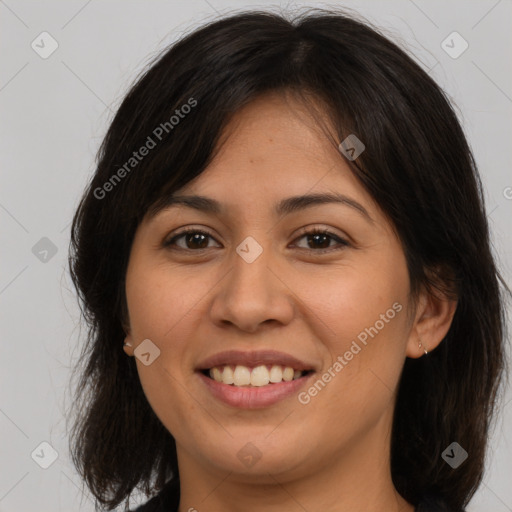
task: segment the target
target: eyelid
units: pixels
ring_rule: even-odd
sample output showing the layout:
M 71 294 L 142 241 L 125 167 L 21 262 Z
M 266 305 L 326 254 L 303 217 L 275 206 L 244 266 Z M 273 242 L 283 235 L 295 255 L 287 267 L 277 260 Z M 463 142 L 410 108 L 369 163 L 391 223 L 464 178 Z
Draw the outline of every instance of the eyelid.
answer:
M 191 233 L 201 233 L 207 235 L 218 243 L 221 244 L 212 233 L 208 229 L 201 227 L 197 227 L 191 226 L 193 227 L 187 227 L 173 232 L 165 237 L 162 243 L 163 246 L 166 247 L 170 246 L 173 241 L 179 237 Z M 198 252 L 201 250 L 197 250 L 193 252 Z M 187 248 L 182 250 L 188 250 Z M 182 248 L 177 247 L 181 250 Z
M 337 243 L 337 245 L 321 249 L 317 249 L 297 247 L 300 251 L 307 251 L 313 253 L 320 254 L 342 250 L 346 247 L 353 246 L 351 239 L 346 235 L 342 235 L 335 232 L 330 228 L 318 225 L 306 226 L 299 229 L 299 232 L 294 235 L 293 242 L 308 235 L 323 234 L 329 237 Z M 165 248 L 170 248 L 174 250 L 199 253 L 212 248 L 210 247 L 199 249 L 189 249 L 176 246 L 173 242 L 179 238 L 190 233 L 198 233 L 206 235 L 216 242 L 220 244 L 214 235 L 208 229 L 201 227 L 188 226 L 182 229 L 179 229 L 164 238 L 161 245 Z
M 340 250 L 348 246 L 353 246 L 348 236 L 339 234 L 335 232 L 330 228 L 317 226 L 307 226 L 300 229 L 298 234 L 294 237 L 294 241 L 302 238 L 308 235 L 322 234 L 326 235 L 337 242 L 339 246 L 335 246 L 322 249 L 298 248 L 301 250 L 305 250 L 314 253 L 321 253 L 319 254 Z

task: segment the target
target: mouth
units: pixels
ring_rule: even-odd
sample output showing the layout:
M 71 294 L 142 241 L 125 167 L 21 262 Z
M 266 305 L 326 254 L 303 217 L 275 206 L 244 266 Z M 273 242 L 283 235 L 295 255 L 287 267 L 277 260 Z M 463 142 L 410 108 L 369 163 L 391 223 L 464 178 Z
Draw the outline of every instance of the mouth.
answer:
M 287 354 L 273 351 L 255 351 L 251 352 L 230 351 L 217 354 L 203 361 L 195 370 L 211 395 L 224 403 L 233 407 L 250 409 L 267 407 L 295 394 L 299 391 L 316 371 L 314 365 L 307 363 Z
M 277 384 L 284 382 L 288 382 L 299 379 L 313 372 L 313 370 L 301 370 L 288 366 L 277 365 L 260 365 L 252 368 L 244 365 L 230 365 L 218 366 L 208 369 L 200 370 L 203 375 L 217 382 L 236 387 L 260 387 Z

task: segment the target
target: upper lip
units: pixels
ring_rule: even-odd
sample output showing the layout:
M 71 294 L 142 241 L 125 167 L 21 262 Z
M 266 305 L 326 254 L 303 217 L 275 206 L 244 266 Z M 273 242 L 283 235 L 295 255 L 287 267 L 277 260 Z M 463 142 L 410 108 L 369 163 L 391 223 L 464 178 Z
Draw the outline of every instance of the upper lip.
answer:
M 220 366 L 231 365 L 241 365 L 249 367 L 255 367 L 261 365 L 279 365 L 303 371 L 313 369 L 313 365 L 308 363 L 288 354 L 282 352 L 266 350 L 246 351 L 231 350 L 215 354 L 205 359 L 197 365 L 197 370 L 205 370 Z

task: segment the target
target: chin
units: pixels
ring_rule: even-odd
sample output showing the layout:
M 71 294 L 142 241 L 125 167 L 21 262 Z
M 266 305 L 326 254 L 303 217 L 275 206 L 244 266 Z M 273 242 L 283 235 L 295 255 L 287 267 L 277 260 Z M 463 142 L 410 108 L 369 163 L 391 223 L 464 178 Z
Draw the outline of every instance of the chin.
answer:
M 226 436 L 218 442 L 214 442 L 204 449 L 202 457 L 219 470 L 235 474 L 243 481 L 246 476 L 247 481 L 253 483 L 271 483 L 275 484 L 275 480 L 270 475 L 296 476 L 305 469 L 307 461 L 312 457 L 311 451 L 304 443 L 285 433 L 278 436 L 268 435 L 273 429 L 266 429 L 263 434 L 261 428 L 256 431 L 252 429 L 248 429 L 244 432 L 235 433 L 229 430 L 233 437 Z M 297 446 L 301 446 L 301 450 L 297 450 Z

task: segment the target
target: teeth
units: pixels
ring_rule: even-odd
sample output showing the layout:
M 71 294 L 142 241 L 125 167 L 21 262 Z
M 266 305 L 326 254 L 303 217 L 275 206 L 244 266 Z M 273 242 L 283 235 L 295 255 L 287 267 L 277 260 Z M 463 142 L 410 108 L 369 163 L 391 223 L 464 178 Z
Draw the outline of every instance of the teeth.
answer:
M 278 383 L 282 381 L 283 374 L 282 367 L 280 366 L 274 365 L 271 367 L 270 374 L 270 382 L 274 383 Z
M 214 367 L 210 373 L 210 375 L 211 377 L 218 382 L 222 382 L 223 380 L 221 372 L 219 369 L 220 368 Z
M 286 367 L 283 371 L 283 380 L 286 381 L 292 381 L 294 376 L 294 372 L 293 368 L 289 367 Z
M 226 366 L 223 371 L 222 374 L 221 381 L 226 384 L 234 384 L 234 373 L 231 367 L 230 366 Z
M 234 372 L 234 386 L 240 386 L 249 385 L 251 381 L 251 370 L 248 368 L 243 366 L 237 365 Z
M 260 366 L 253 368 L 251 373 L 250 382 L 252 386 L 258 386 L 256 387 L 263 386 L 269 384 L 269 372 L 266 366 Z
M 209 374 L 211 378 L 218 382 L 230 385 L 259 387 L 268 385 L 270 383 L 279 383 L 283 381 L 288 382 L 300 378 L 304 372 L 288 367 L 283 367 L 279 365 L 272 365 L 269 370 L 266 365 L 261 365 L 251 369 L 251 368 L 241 365 L 237 365 L 234 369 L 228 365 L 223 367 L 215 367 L 209 370 Z

